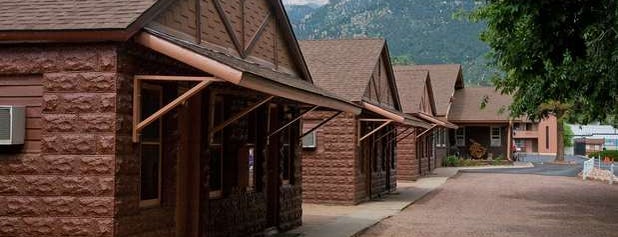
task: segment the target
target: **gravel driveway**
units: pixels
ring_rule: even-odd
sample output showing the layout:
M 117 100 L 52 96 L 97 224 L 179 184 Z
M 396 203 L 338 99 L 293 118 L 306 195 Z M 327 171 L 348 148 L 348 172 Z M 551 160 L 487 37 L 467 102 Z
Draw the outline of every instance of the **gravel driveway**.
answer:
M 577 236 L 604 237 L 618 236 L 618 185 L 611 186 L 605 183 L 585 181 L 570 177 L 548 176 L 521 174 L 505 174 L 463 173 L 447 182 L 444 186 L 408 208 L 398 215 L 385 220 L 365 232 L 362 236 L 421 236 L 426 237 L 451 236 L 455 237 L 514 236 L 518 237 L 531 236 L 556 237 Z

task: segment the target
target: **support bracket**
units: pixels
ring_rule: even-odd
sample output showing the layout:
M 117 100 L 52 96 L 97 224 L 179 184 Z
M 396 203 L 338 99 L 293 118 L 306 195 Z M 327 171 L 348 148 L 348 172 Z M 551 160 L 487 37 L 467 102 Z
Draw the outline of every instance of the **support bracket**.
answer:
M 278 129 L 270 133 L 267 137 L 269 138 L 279 133 L 302 118 L 302 117 L 308 113 L 312 112 L 319 108 L 319 106 L 312 106 L 312 108 L 302 113 L 298 116 Z
M 137 75 L 135 75 L 133 83 L 134 84 L 133 91 L 133 123 L 132 140 L 136 143 L 140 141 L 139 134 L 145 127 L 149 125 L 192 97 L 200 92 L 211 84 L 220 81 L 219 79 L 212 77 L 194 77 L 172 76 Z M 157 111 L 141 122 L 141 89 L 142 81 L 146 80 L 153 81 L 188 81 L 199 82 L 199 83 L 174 100 Z
M 216 133 L 224 129 L 224 128 L 237 121 L 241 118 L 245 116 L 263 105 L 274 99 L 274 96 L 270 96 L 260 101 L 255 103 L 236 114 L 222 123 L 214 127 L 209 133 L 211 136 Z
M 435 124 L 433 126 L 421 133 L 422 134 L 417 135 L 417 138 L 419 138 L 423 136 L 432 130 L 439 125 Z
M 358 144 L 360 147 L 361 142 L 381 129 L 385 127 L 394 121 L 392 120 L 386 120 L 383 124 L 379 126 L 367 134 L 362 137 L 358 139 Z M 364 120 L 358 120 L 361 122 Z M 359 132 L 359 136 L 361 135 Z
M 301 139 L 306 136 L 313 132 L 333 119 L 342 113 L 344 113 L 341 111 L 339 111 L 330 117 L 324 120 L 314 127 L 301 135 L 299 138 L 300 139 Z

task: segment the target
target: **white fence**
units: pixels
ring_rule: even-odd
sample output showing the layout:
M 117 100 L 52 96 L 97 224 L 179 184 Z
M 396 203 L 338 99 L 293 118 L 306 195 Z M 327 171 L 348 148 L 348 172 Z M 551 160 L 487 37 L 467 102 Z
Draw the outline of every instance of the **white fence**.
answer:
M 583 180 L 586 180 L 589 175 L 592 171 L 594 167 L 595 162 L 595 158 L 592 158 L 584 162 L 584 167 L 582 173 Z

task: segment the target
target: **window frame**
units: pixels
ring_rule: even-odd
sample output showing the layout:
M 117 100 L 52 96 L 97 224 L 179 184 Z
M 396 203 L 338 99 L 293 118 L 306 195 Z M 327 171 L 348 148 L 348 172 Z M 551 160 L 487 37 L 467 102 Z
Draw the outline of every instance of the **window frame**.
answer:
M 455 133 L 455 142 L 457 147 L 465 147 L 466 143 L 465 141 L 466 139 L 466 132 L 465 127 L 461 127 L 457 129 Z M 459 131 L 461 131 L 461 134 L 459 134 Z
M 138 191 L 140 199 L 139 204 L 139 208 L 146 208 L 157 207 L 161 205 L 162 187 L 162 173 L 163 144 L 162 140 L 163 128 L 163 118 L 157 119 L 159 126 L 158 128 L 159 132 L 158 141 L 144 141 L 144 139 L 140 139 L 139 148 L 139 163 L 140 161 L 139 178 L 140 182 L 138 186 Z M 142 187 L 141 183 L 142 177 L 142 159 L 143 149 L 144 145 L 158 145 L 158 179 L 157 198 L 153 199 L 148 199 L 142 200 L 141 196 L 142 192 Z M 142 83 L 141 88 L 142 92 L 149 90 L 150 91 L 156 91 L 158 94 L 160 107 L 163 106 L 163 86 L 159 85 L 146 83 Z M 143 107 L 144 106 L 140 106 L 139 114 L 141 115 Z
M 501 147 L 502 145 L 502 128 L 497 126 L 490 126 L 490 147 Z M 498 135 L 494 135 L 494 131 L 496 128 L 498 132 L 497 134 Z M 497 142 L 497 143 L 494 142 L 498 141 Z M 495 137 L 496 136 L 497 136 L 497 138 Z

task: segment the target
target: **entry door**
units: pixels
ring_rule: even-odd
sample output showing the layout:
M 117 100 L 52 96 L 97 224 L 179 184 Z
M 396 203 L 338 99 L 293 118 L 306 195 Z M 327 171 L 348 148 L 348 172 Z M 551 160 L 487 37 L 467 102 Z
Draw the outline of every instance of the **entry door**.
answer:
M 267 223 L 268 227 L 277 227 L 279 223 L 279 196 L 281 183 L 280 178 L 280 153 L 279 149 L 281 148 L 280 140 L 277 136 L 273 136 L 270 140 L 267 146 L 266 157 L 266 189 L 267 211 Z M 279 110 L 276 105 L 271 105 L 269 109 L 269 130 L 277 129 L 280 125 L 280 121 Z

